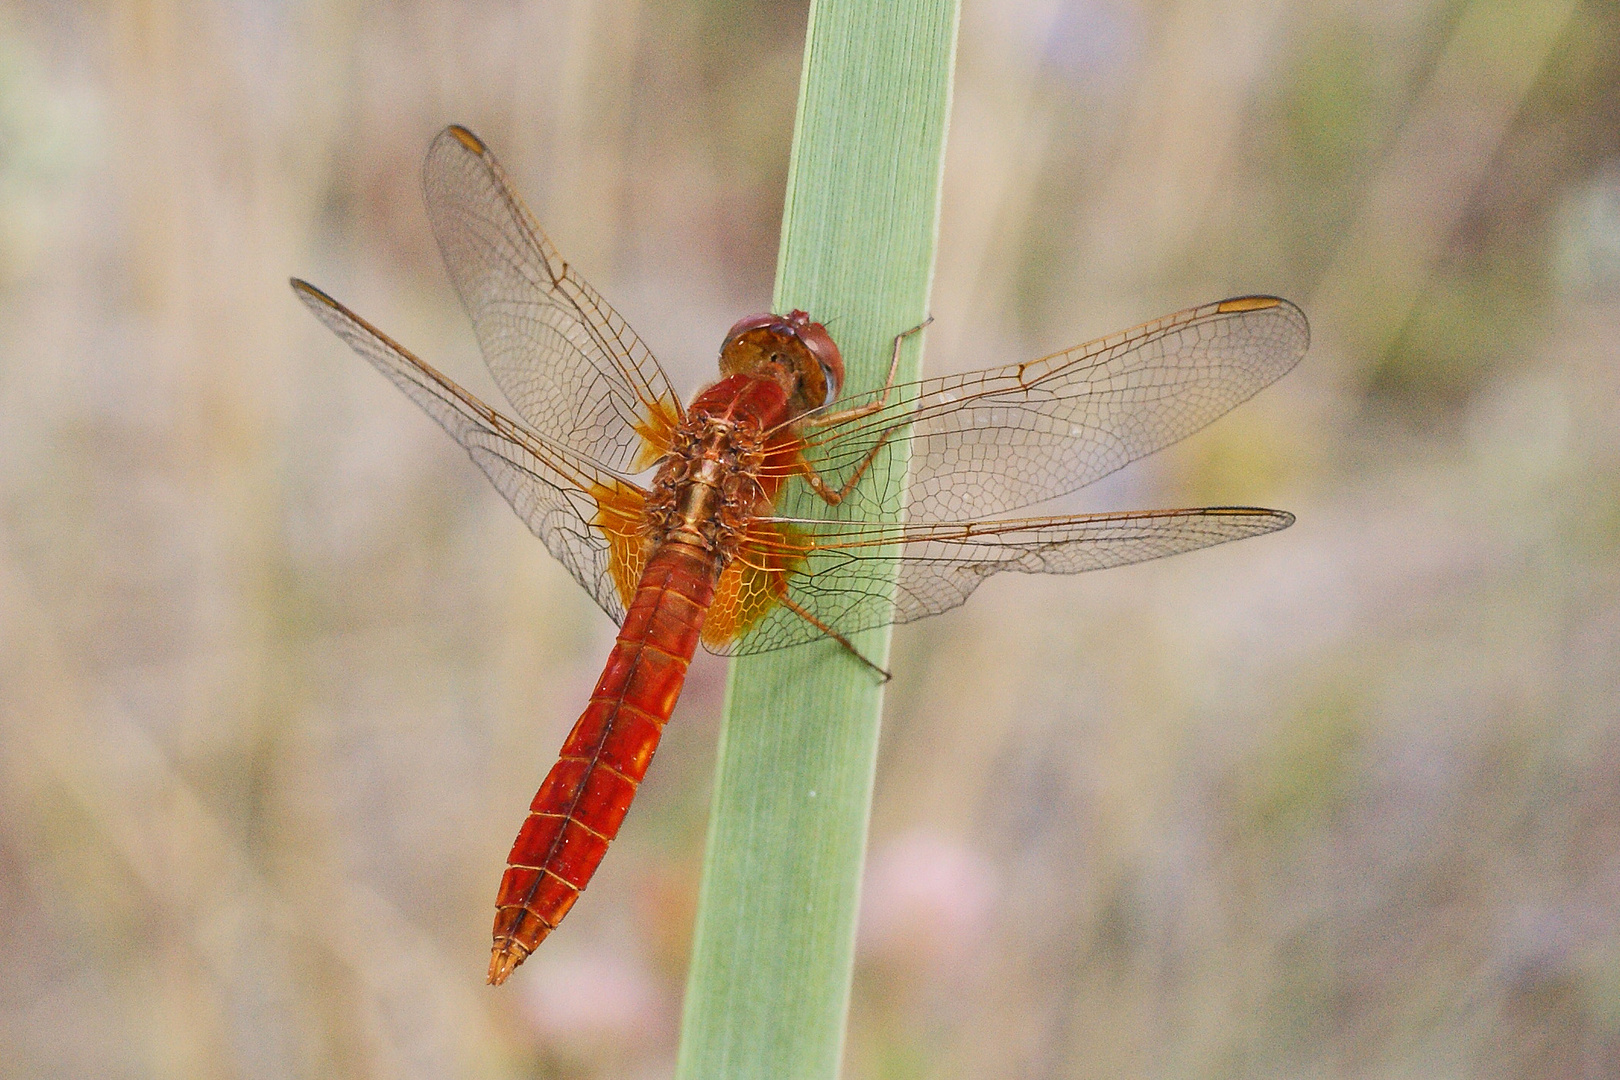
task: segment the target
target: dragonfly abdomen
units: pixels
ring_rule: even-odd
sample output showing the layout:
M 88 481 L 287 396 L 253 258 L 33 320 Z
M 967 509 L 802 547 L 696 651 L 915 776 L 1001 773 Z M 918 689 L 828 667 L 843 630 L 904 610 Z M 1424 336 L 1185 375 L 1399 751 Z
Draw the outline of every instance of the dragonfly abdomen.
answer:
M 615 644 L 589 702 L 536 795 L 512 848 L 498 894 L 489 982 L 499 984 L 557 926 L 588 883 L 618 831 L 680 694 L 715 588 L 719 562 L 715 554 L 683 543 L 666 543 L 650 557 Z

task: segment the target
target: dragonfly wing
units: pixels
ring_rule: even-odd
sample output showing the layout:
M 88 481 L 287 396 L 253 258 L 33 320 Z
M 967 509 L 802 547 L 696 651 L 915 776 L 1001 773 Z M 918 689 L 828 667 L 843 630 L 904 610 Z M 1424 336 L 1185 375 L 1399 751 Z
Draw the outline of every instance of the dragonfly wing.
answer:
M 825 637 L 816 620 L 845 635 L 888 624 L 914 621 L 959 606 L 986 578 L 1001 572 L 1072 574 L 1155 559 L 1287 528 L 1295 519 L 1287 512 L 1245 507 L 1210 508 L 1019 519 L 959 524 L 889 525 L 806 521 L 757 523 L 743 557 L 758 566 L 774 561 L 785 567 L 775 585 L 790 603 L 776 603 L 732 643 L 711 645 L 717 651 L 741 654 L 764 652 Z M 899 559 L 898 581 L 891 594 L 888 582 Z
M 527 430 L 495 411 L 319 289 L 295 278 L 291 284 L 299 297 L 322 322 L 405 392 L 462 445 L 534 533 L 616 622 L 624 618 L 623 587 L 614 576 L 624 576 L 625 552 L 633 548 L 637 515 L 644 493 L 632 483 L 578 453 Z
M 894 389 L 890 405 L 870 415 L 809 432 L 804 457 L 835 489 L 854 473 L 880 440 L 910 444 L 910 483 L 870 470 L 846 498 L 840 518 L 857 519 L 894 515 L 904 500 L 910 520 L 963 521 L 1003 514 L 1078 490 L 1128 463 L 1171 444 L 1204 427 L 1290 370 L 1305 354 L 1310 334 L 1304 314 L 1290 302 L 1270 297 L 1246 297 L 1197 307 L 1030 363 L 932 379 Z M 876 395 L 840 403 L 848 411 Z
M 430 147 L 424 167 L 424 186 L 430 219 L 452 279 L 472 319 L 491 374 L 520 416 L 541 434 L 619 471 L 640 471 L 661 453 L 682 409 L 654 357 L 621 316 L 567 264 L 519 198 L 492 153 L 475 135 L 456 125 L 443 130 Z

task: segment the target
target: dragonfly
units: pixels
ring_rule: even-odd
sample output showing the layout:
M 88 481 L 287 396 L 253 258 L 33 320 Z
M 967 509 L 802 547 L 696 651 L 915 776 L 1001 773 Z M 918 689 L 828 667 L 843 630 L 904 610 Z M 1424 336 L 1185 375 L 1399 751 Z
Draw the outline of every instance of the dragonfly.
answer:
M 498 888 L 488 983 L 500 985 L 561 922 L 597 870 L 647 771 L 699 643 L 715 653 L 743 655 L 829 639 L 866 662 L 850 640 L 858 631 L 930 616 L 958 606 L 988 577 L 1003 572 L 1068 574 L 1135 563 L 1281 530 L 1295 520 L 1288 512 L 1243 506 L 1038 516 L 1008 516 L 1079 489 L 1206 426 L 1296 366 L 1308 347 L 1310 329 L 1300 308 L 1275 296 L 1245 296 L 1199 306 L 1031 362 L 897 384 L 901 344 L 922 326 L 897 335 L 885 385 L 843 397 L 843 357 L 824 324 L 797 310 L 744 317 L 722 339 L 718 379 L 683 406 L 656 359 L 628 324 L 557 252 L 486 145 L 466 128 L 451 125 L 436 137 L 425 160 L 423 185 L 432 226 L 491 373 L 518 419 L 486 404 L 319 288 L 293 278 L 294 292 L 323 323 L 405 392 L 461 445 L 523 520 L 620 628 L 600 680 L 529 807 Z

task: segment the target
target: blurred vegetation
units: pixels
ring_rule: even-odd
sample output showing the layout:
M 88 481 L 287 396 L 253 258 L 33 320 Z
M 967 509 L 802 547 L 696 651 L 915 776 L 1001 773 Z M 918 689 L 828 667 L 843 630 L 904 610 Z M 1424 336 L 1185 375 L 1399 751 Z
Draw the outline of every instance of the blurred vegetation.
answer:
M 1028 358 L 1207 299 L 1254 290 L 1290 296 L 1311 314 L 1316 344 L 1299 371 L 1207 432 L 1084 493 L 1086 507 L 1245 502 L 1293 509 L 1300 523 L 1280 536 L 1072 581 L 997 580 L 960 611 L 897 634 L 846 1072 L 852 1077 L 1596 1077 L 1620 1074 L 1620 41 L 1615 3 L 1400 0 L 1383 5 L 1032 0 L 966 5 L 927 367 L 936 373 Z M 435 252 L 417 189 L 422 151 L 445 122 L 467 122 L 494 146 L 562 250 L 642 333 L 686 391 L 703 382 L 724 327 L 768 302 L 806 6 L 701 2 L 77 4 L 18 0 L 0 22 L 0 1076 L 665 1076 L 671 1071 L 724 666 L 700 662 L 636 810 L 570 924 L 499 993 L 481 986 L 491 901 L 511 832 L 595 678 L 612 629 L 438 430 L 308 318 L 285 289 L 289 273 L 316 280 L 482 394 L 494 395 Z

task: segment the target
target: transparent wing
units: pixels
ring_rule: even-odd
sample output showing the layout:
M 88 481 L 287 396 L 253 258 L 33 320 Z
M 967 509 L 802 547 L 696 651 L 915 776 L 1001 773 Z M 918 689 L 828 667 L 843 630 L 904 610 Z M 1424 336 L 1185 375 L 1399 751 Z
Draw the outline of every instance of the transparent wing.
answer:
M 863 474 L 833 516 L 843 520 L 868 520 L 898 514 L 904 496 L 906 517 L 913 521 L 964 521 L 1011 512 L 1076 490 L 1137 459 L 1169 445 L 1202 428 L 1295 367 L 1309 344 L 1309 328 L 1303 313 L 1290 302 L 1270 297 L 1243 297 L 1191 309 L 1030 363 L 932 379 L 894 388 L 888 405 L 869 415 L 807 431 L 804 459 L 836 490 L 857 474 L 879 444 L 909 444 L 910 484 L 876 466 Z M 848 412 L 879 395 L 869 394 L 838 404 Z M 796 513 L 804 506 L 803 494 L 789 505 Z
M 999 572 L 1072 574 L 1150 560 L 1280 530 L 1295 520 L 1287 512 L 1245 507 L 1209 508 L 1006 520 L 960 524 L 930 523 L 888 525 L 771 520 L 751 525 L 741 560 L 767 571 L 742 576 L 755 593 L 776 593 L 772 596 L 738 598 L 739 608 L 762 611 L 732 642 L 705 642 L 716 652 L 750 655 L 825 637 L 817 621 L 845 635 L 888 624 L 909 622 L 961 605 L 983 580 Z M 897 586 L 889 586 L 896 558 L 900 561 Z
M 457 125 L 443 130 L 430 147 L 424 167 L 424 186 L 430 219 L 452 279 L 468 311 L 491 374 L 518 414 L 542 435 L 617 470 L 631 473 L 647 466 L 667 444 L 667 435 L 683 411 L 658 363 L 625 321 L 561 257 L 514 191 L 494 156 L 475 135 Z
M 633 533 L 644 492 L 634 484 L 576 452 L 529 431 L 489 407 L 319 289 L 295 278 L 291 283 L 298 296 L 320 320 L 411 397 L 466 450 L 528 526 L 615 622 L 623 620 L 624 609 L 611 570 L 614 543 Z

